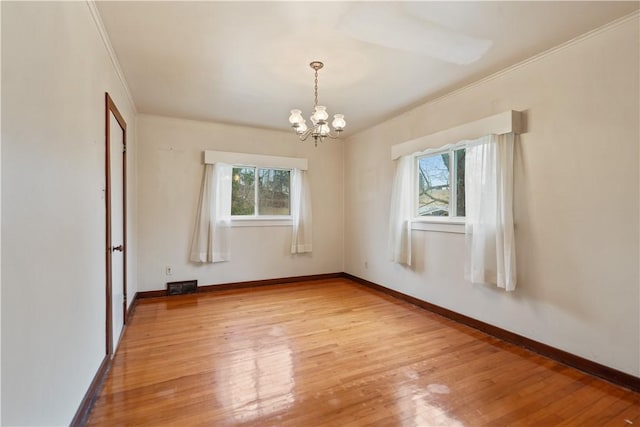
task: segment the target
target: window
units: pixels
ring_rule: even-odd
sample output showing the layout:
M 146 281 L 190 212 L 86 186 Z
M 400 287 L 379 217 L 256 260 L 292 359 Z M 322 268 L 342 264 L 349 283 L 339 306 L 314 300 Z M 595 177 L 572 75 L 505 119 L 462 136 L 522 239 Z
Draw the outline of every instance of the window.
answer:
M 417 209 L 416 216 L 421 217 L 465 217 L 465 148 L 459 148 L 417 157 L 418 182 L 417 189 Z
M 249 166 L 234 166 L 232 172 L 232 193 L 231 216 L 290 216 L 290 187 L 291 169 L 264 168 Z

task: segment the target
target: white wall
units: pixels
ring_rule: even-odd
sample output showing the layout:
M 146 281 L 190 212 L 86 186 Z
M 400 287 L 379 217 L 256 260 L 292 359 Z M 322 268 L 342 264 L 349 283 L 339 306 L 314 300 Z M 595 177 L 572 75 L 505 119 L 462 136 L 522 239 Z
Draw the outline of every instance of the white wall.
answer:
M 104 197 L 105 91 L 109 92 L 128 124 L 129 230 L 129 292 L 136 292 L 136 232 L 135 115 L 94 22 L 86 2 L 50 2 L 44 3 L 2 2 L 2 345 L 2 425 L 66 425 L 71 421 L 105 354 L 105 202 Z
M 637 15 L 632 19 L 433 102 L 421 106 L 349 139 L 345 147 L 345 271 L 360 277 L 634 375 L 640 375 L 639 237 L 639 184 L 639 28 Z M 518 268 L 518 289 L 510 294 L 489 286 L 471 285 L 464 281 L 464 234 L 414 231 L 413 244 L 415 265 L 411 270 L 388 262 L 386 248 L 391 186 L 394 165 L 390 160 L 390 146 L 398 143 L 511 109 L 525 112 L 528 128 L 516 150 L 515 175 L 515 210 Z
M 139 142 L 139 211 L 140 225 L 139 291 L 165 289 L 167 281 L 198 279 L 199 285 L 206 285 L 337 272 L 343 271 L 343 141 L 326 142 L 315 149 L 312 142 L 300 143 L 294 133 L 145 115 L 140 115 L 138 120 Z M 291 226 L 263 227 L 234 227 L 231 231 L 231 261 L 212 264 L 194 264 L 188 260 L 204 167 L 203 162 L 203 150 L 214 150 L 308 158 L 313 210 L 313 253 L 290 255 Z M 173 271 L 171 277 L 165 274 L 166 266 L 171 266 Z

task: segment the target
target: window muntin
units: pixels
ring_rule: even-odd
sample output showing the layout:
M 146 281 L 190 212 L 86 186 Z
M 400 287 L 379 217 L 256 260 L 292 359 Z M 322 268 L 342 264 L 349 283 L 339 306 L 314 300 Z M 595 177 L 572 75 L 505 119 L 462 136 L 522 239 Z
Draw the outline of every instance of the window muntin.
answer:
M 417 200 L 416 217 L 465 217 L 464 173 L 465 149 L 461 148 L 448 150 L 432 154 L 417 157 Z
M 240 217 L 277 216 L 290 216 L 290 194 L 291 170 L 287 169 L 254 167 L 250 166 L 234 166 L 232 173 L 232 198 L 231 215 Z

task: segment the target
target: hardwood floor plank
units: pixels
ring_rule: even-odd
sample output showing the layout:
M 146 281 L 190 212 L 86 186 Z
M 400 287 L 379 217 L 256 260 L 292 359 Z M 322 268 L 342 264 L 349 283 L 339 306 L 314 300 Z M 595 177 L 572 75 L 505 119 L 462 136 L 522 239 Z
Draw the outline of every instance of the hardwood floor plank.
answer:
M 162 298 L 141 300 L 122 340 L 110 372 L 87 421 L 90 426 L 144 425 L 155 426 L 429 426 L 610 425 L 627 426 L 640 423 L 640 395 L 608 383 L 419 308 L 344 279 L 337 279 Z

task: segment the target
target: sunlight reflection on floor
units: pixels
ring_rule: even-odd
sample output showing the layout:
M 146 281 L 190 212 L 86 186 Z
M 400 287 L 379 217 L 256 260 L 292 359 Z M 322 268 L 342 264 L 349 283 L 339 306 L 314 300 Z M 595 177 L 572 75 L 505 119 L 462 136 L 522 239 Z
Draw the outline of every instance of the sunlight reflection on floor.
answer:
M 461 422 L 449 416 L 444 408 L 439 407 L 433 395 L 449 394 L 449 389 L 446 385 L 438 384 L 430 384 L 426 387 L 421 387 L 415 384 L 404 384 L 399 384 L 396 390 L 396 394 L 398 401 L 398 405 L 403 412 L 412 415 L 403 419 L 403 427 L 430 426 L 465 427 Z
M 261 348 L 260 342 L 254 342 L 253 348 L 238 350 L 230 355 L 229 368 L 218 370 L 217 375 L 218 383 L 222 385 L 218 391 L 218 398 L 227 407 L 231 408 L 235 422 L 247 422 L 263 417 L 275 414 L 287 408 L 295 402 L 294 389 L 295 385 L 291 350 L 286 343 L 271 345 Z

